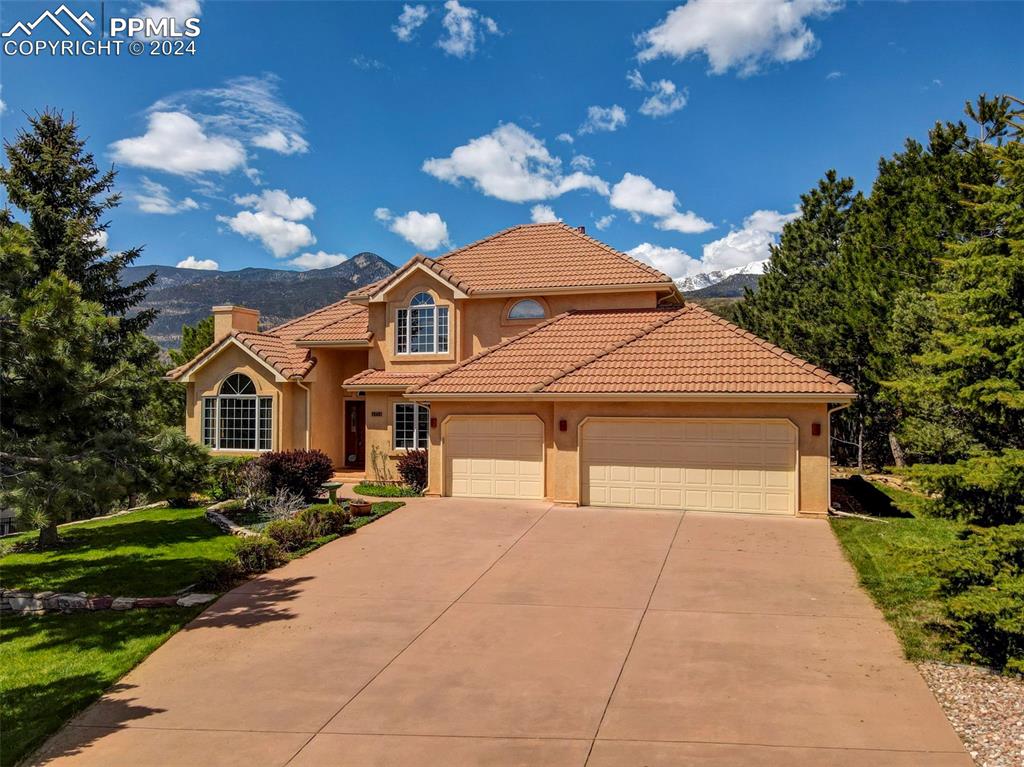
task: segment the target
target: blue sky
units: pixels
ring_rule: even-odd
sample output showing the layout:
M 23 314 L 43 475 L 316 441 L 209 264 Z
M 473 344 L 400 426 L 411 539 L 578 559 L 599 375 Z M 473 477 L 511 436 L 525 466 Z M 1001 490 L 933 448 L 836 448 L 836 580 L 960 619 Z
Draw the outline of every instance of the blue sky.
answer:
M 198 16 L 202 23 L 195 57 L 0 57 L 3 138 L 10 141 L 25 123 L 24 114 L 52 106 L 76 116 L 100 164 L 115 163 L 124 203 L 111 217 L 109 247 L 147 246 L 141 264 L 215 263 L 222 269 L 324 265 L 368 249 L 399 265 L 416 252 L 436 255 L 511 225 L 555 216 L 678 276 L 759 260 L 803 193 L 831 167 L 869 187 L 879 156 L 897 151 L 906 136 L 922 138 L 935 120 L 959 118 L 964 101 L 982 92 L 1022 94 L 1024 3 L 838 3 L 827 0 L 663 3 L 395 3 L 153 1 L 154 5 L 107 2 L 105 15 Z M 0 27 L 31 20 L 53 3 L 3 2 Z M 99 3 L 68 2 L 73 11 L 100 14 Z

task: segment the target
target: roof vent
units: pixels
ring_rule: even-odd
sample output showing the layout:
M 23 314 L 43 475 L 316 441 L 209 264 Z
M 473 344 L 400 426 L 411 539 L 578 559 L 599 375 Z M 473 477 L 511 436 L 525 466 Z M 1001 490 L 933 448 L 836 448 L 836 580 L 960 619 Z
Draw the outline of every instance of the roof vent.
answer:
M 579 226 L 578 225 L 577 230 L 580 234 L 586 234 L 586 231 L 585 226 Z

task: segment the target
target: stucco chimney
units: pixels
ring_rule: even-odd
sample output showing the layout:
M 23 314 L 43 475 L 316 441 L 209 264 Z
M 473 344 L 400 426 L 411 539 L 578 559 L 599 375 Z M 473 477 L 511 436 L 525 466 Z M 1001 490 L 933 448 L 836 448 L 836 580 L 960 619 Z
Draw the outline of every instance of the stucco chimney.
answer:
M 214 317 L 214 341 L 218 342 L 228 335 L 233 330 L 252 332 L 257 332 L 260 314 L 258 310 L 233 305 L 212 306 L 212 313 Z

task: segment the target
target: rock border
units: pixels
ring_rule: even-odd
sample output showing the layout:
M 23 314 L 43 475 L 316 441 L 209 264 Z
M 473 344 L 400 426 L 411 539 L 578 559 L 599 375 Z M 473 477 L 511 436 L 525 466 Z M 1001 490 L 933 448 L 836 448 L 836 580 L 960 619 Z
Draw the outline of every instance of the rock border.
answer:
M 242 537 L 259 537 L 259 533 L 239 525 L 224 515 L 220 513 L 220 509 L 223 509 L 237 502 L 232 500 L 228 500 L 208 506 L 205 512 L 206 518 L 223 532 L 232 535 Z
M 36 592 L 0 589 L 0 614 L 6 615 L 17 614 L 70 613 L 74 612 L 110 610 L 122 611 L 143 608 L 174 607 L 191 607 L 209 603 L 216 599 L 218 595 L 214 594 L 193 593 L 163 597 L 114 597 L 107 595 L 89 595 L 85 592 L 73 593 L 62 593 L 50 591 Z

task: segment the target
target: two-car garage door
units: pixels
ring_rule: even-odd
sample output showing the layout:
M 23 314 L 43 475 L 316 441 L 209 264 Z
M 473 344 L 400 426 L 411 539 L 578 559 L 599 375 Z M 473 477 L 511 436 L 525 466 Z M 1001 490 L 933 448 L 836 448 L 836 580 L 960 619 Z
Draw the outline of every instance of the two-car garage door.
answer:
M 778 419 L 625 418 L 588 418 L 579 429 L 579 461 L 580 503 L 584 505 L 784 514 L 796 513 L 796 428 L 789 421 Z M 471 497 L 538 499 L 545 498 L 544 424 L 537 416 L 452 416 L 445 425 L 445 494 Z
M 598 418 L 583 423 L 580 436 L 581 503 L 586 505 L 783 514 L 794 514 L 796 506 L 796 429 L 789 421 L 773 419 L 658 419 Z

